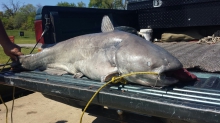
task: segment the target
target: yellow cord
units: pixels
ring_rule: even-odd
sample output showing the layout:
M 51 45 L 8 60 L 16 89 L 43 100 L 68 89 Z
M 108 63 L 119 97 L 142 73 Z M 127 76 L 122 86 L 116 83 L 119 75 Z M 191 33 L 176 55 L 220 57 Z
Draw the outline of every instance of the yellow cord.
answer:
M 7 67 L 7 65 L 10 61 L 12 59 L 9 58 L 5 65 L 4 64 L 3 68 L 1 68 L 0 72 L 2 72 L 5 67 L 6 65 Z
M 15 86 L 13 86 L 13 99 L 12 103 L 11 116 L 11 123 L 13 123 L 13 113 L 14 105 L 14 101 L 15 97 L 14 99 L 15 91 Z
M 6 108 L 6 123 L 8 123 L 8 108 L 4 101 L 3 100 L 0 94 L 0 99 L 2 103 L 2 105 L 3 103 Z
M 127 74 L 117 77 L 112 77 L 112 79 L 108 82 L 99 88 L 96 92 L 91 98 L 88 102 L 83 111 L 81 115 L 80 122 L 81 123 L 82 123 L 82 119 L 85 112 L 88 107 L 98 93 L 106 86 L 111 83 L 117 83 L 121 82 L 122 84 L 126 84 L 127 83 L 125 79 L 124 78 L 124 77 L 140 74 L 147 74 L 160 75 L 158 73 L 152 72 L 135 72 Z

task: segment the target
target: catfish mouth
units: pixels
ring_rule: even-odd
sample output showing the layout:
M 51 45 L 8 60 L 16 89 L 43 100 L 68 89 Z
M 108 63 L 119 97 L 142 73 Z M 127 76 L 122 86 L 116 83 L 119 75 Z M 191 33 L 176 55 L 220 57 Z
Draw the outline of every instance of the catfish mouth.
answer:
M 176 70 L 165 71 L 161 73 L 158 75 L 147 74 L 141 75 L 137 75 L 130 77 L 126 77 L 127 80 L 131 82 L 140 84 L 143 85 L 156 87 L 154 86 L 161 87 L 172 85 L 175 84 L 180 84 L 181 86 L 181 82 L 187 83 L 188 85 L 188 82 L 196 81 L 198 80 L 196 76 L 193 74 L 192 74 L 185 69 L 184 68 L 180 68 Z
M 174 81 L 179 82 L 186 82 L 197 81 L 198 79 L 196 76 L 185 69 L 183 68 L 179 69 L 170 71 L 168 71 L 161 73 L 162 78 L 161 76 L 160 78 L 162 81 L 165 80 L 169 82 L 176 82 Z
M 160 74 L 159 73 L 158 79 L 165 84 L 168 84 L 166 85 L 177 83 L 179 80 L 175 77 L 170 75 L 169 72 L 165 72 Z

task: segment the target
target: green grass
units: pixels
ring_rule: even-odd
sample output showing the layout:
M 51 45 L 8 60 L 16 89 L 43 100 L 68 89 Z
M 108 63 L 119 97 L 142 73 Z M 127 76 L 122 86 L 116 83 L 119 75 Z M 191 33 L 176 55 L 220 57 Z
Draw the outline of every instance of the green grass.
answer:
M 0 47 L 0 64 L 4 64 L 8 61 L 9 57 L 6 55 L 5 54 L 2 47 Z M 26 55 L 29 54 L 32 49 L 33 48 L 22 48 L 22 53 Z M 37 49 L 35 49 L 33 53 L 36 53 L 37 51 Z M 0 68 L 1 70 L 1 66 Z
M 30 31 L 16 30 L 6 30 L 6 31 L 9 37 L 10 36 L 15 36 L 15 38 L 14 43 L 17 44 L 35 44 L 36 42 L 35 36 L 35 32 L 34 31 Z M 24 32 L 24 36 L 21 37 L 20 35 L 20 31 L 23 31 Z

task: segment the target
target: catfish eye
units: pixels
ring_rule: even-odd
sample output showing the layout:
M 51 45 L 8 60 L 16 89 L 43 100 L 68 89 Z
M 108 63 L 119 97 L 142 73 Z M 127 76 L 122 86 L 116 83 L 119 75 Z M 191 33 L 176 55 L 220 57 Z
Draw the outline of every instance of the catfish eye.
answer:
M 151 66 L 151 62 L 149 60 L 147 63 L 147 66 L 151 67 L 149 66 Z

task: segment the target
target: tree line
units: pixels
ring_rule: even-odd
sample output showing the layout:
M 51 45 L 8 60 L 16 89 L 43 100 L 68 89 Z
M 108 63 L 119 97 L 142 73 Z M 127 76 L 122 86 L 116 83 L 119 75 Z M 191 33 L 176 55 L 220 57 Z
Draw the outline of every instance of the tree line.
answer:
M 21 2 L 12 0 L 9 0 L 9 4 L 3 3 L 2 2 L 2 6 L 4 10 L 2 13 L 0 10 L 0 18 L 6 30 L 20 29 L 23 30 L 34 30 L 34 25 L 35 15 L 38 8 L 42 7 L 43 6 L 39 4 L 34 6 L 35 5 L 29 4 L 22 4 Z M 87 7 L 94 8 L 113 9 L 125 9 L 125 1 L 123 0 L 90 0 L 88 6 L 83 2 L 82 1 L 77 3 L 71 2 L 73 3 L 67 2 L 58 2 L 56 6 L 75 7 Z

